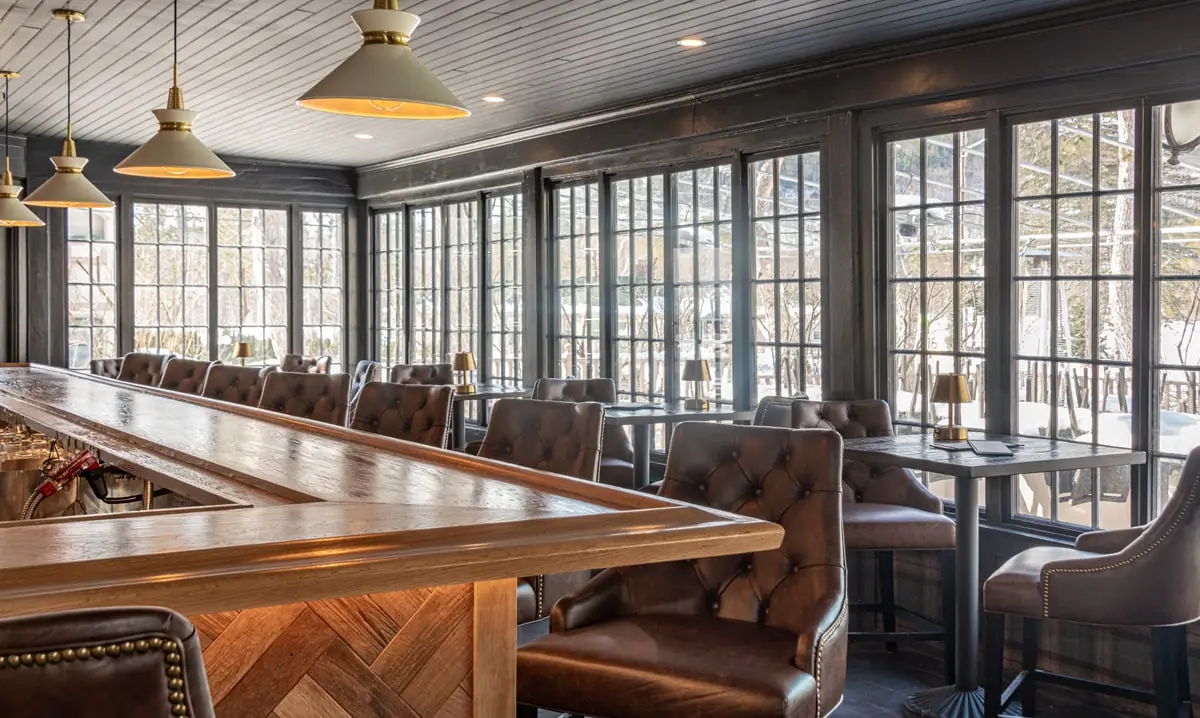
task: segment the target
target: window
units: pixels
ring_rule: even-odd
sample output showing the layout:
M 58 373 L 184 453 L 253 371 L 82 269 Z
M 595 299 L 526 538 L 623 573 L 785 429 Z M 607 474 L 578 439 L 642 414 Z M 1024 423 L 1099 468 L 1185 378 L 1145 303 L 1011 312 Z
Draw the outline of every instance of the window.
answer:
M 488 225 L 488 280 L 490 312 L 487 378 L 491 381 L 506 382 L 519 382 L 522 377 L 522 336 L 524 296 L 522 282 L 524 242 L 523 235 L 522 196 L 516 193 L 487 197 Z
M 443 315 L 441 290 L 443 285 L 442 272 L 442 208 L 437 206 L 410 209 L 411 234 L 409 254 L 412 274 L 411 309 L 411 346 L 408 363 L 421 364 L 443 363 L 446 359 L 442 342 L 442 323 Z
M 479 350 L 479 232 L 476 202 L 469 201 L 447 205 L 443 210 L 447 221 L 446 256 L 448 281 L 445 287 L 447 313 L 446 317 L 447 339 L 448 343 L 445 347 L 446 358 L 437 361 L 449 361 L 451 353 L 472 352 L 478 360 Z
M 245 364 L 259 366 L 273 364 L 288 350 L 288 215 L 284 209 L 218 207 L 217 264 L 219 344 L 217 358 L 225 362 L 233 362 L 233 348 L 237 342 L 249 342 L 252 354 Z
M 731 165 L 674 172 L 670 179 L 674 208 L 672 233 L 674 240 L 673 282 L 674 294 L 670 306 L 674 311 L 678 360 L 703 359 L 708 362 L 712 379 L 707 386 L 707 398 L 716 404 L 733 404 L 732 331 L 732 220 Z M 676 396 L 686 393 L 676 390 Z
M 1131 109 L 1019 124 L 1014 128 L 1015 170 L 1016 284 L 1015 288 L 1018 430 L 1021 434 L 1096 444 L 1132 446 L 1132 407 L 1143 399 L 1132 394 L 1134 251 L 1135 112 Z M 1115 469 L 1024 475 L 1015 484 L 1015 503 L 1018 514 L 1087 527 L 1115 528 L 1130 525 L 1131 472 L 1128 466 Z
M 984 384 L 983 369 L 985 333 L 984 270 L 985 131 L 977 129 L 888 142 L 887 149 L 888 290 L 887 295 L 889 397 L 898 433 L 921 433 L 945 418 L 938 413 L 945 409 L 927 400 L 936 374 L 955 372 L 966 374 L 974 402 L 962 406 L 964 425 L 983 429 Z M 942 476 L 930 475 L 925 478 L 935 493 L 948 499 L 952 496 L 953 482 Z
M 343 271 L 345 238 L 343 212 L 303 211 L 301 215 L 302 223 L 302 354 L 309 356 L 328 355 L 332 357 L 332 371 L 341 372 L 344 359 L 343 329 L 344 323 L 343 297 L 344 293 Z
M 134 351 L 179 355 L 195 359 L 209 359 L 209 214 L 206 206 L 135 202 L 133 206 Z
M 116 321 L 117 301 L 117 277 L 115 217 L 113 209 L 68 209 L 66 222 L 68 266 L 67 271 L 68 365 L 72 369 L 88 370 L 92 358 L 111 358 L 119 356 Z
M 1156 255 L 1158 262 L 1154 269 L 1156 279 L 1158 348 L 1153 355 L 1156 396 L 1150 446 L 1157 483 L 1157 509 L 1162 507 L 1179 482 L 1185 457 L 1200 441 L 1200 152 L 1183 153 L 1173 165 L 1168 151 L 1159 150 L 1155 199 Z M 1163 146 L 1161 109 L 1158 145 Z
M 792 396 L 800 392 L 817 401 L 822 397 L 821 313 L 821 249 L 822 241 L 820 153 L 811 152 L 800 155 L 790 155 L 751 163 L 749 185 L 753 193 L 751 208 L 754 247 L 753 270 L 755 373 L 758 397 L 773 395 Z
M 560 358 L 559 377 L 590 378 L 601 376 L 600 324 L 603 312 L 600 289 L 601 275 L 599 228 L 599 196 L 598 183 L 555 188 L 553 195 L 555 225 L 552 240 L 557 263 L 557 288 L 559 311 L 556 339 Z
M 666 314 L 666 265 L 667 251 L 664 210 L 666 204 L 664 175 L 614 181 L 612 185 L 614 221 L 615 295 L 615 369 L 613 373 L 619 398 L 629 401 L 661 401 L 667 399 Z
M 395 211 L 377 214 L 375 218 L 376 264 L 376 303 L 378 322 L 378 359 L 387 365 L 405 363 L 405 287 L 404 274 L 405 266 L 403 212 Z

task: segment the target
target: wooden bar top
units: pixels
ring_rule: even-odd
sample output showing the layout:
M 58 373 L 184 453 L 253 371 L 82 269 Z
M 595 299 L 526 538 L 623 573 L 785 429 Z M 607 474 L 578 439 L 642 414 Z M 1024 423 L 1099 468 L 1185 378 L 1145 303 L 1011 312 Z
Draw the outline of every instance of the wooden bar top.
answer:
M 125 514 L 108 519 L 0 524 L 0 616 L 86 606 L 138 603 L 167 605 L 184 612 L 210 612 L 500 578 L 773 549 L 781 543 L 782 530 L 776 525 L 650 496 L 215 401 L 106 380 L 47 367 L 0 366 L 0 408 L 25 418 L 34 427 L 94 447 L 104 459 L 224 510 L 155 514 Z

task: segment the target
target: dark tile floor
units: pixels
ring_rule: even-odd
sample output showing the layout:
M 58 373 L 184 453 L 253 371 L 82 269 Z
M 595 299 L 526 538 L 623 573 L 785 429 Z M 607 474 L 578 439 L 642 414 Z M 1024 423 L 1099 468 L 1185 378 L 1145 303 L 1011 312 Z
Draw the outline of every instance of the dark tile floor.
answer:
M 902 716 L 901 707 L 906 696 L 922 688 L 938 686 L 941 682 L 942 659 L 933 647 L 906 646 L 898 653 L 889 653 L 881 646 L 860 644 L 852 647 L 849 662 L 845 699 L 841 707 L 833 713 L 833 718 L 891 718 Z M 1154 714 L 1150 707 L 1109 697 L 1098 697 L 1053 686 L 1039 688 L 1038 718 L 1148 718 Z M 558 718 L 554 714 L 543 711 L 538 718 Z

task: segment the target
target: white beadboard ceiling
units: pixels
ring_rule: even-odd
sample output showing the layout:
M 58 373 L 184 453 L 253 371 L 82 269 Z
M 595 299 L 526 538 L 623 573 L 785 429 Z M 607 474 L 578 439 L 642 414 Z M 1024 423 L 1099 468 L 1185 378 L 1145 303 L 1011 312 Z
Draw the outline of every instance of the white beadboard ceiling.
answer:
M 179 0 L 181 80 L 188 108 L 200 112 L 195 132 L 217 152 L 255 158 L 359 166 L 419 153 L 658 96 L 853 47 L 930 35 L 1080 3 L 1076 0 L 450 0 L 400 3 L 423 18 L 411 46 L 473 112 L 471 118 L 425 122 L 340 117 L 298 108 L 293 101 L 361 43 L 349 14 L 371 6 L 370 0 Z M 0 67 L 23 73 L 12 87 L 12 127 L 17 134 L 60 136 L 65 125 L 65 23 L 51 19 L 51 10 L 62 5 L 86 12 L 88 21 L 74 27 L 74 117 L 76 138 L 138 144 L 156 130 L 150 110 L 164 105 L 170 81 L 171 0 L 0 0 Z M 711 44 L 696 51 L 679 48 L 674 41 L 688 35 L 701 35 Z M 501 94 L 509 102 L 492 106 L 479 99 L 486 94 Z M 370 133 L 374 140 L 356 140 L 355 133 Z

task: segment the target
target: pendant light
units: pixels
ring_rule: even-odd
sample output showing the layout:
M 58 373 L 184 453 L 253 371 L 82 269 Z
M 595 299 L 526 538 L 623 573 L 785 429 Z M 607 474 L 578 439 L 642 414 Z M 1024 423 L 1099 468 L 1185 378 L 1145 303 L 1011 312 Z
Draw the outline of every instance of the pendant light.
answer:
M 409 39 L 420 21 L 419 16 L 398 10 L 398 0 L 375 0 L 373 9 L 357 11 L 352 16 L 363 37 L 363 45 L 296 102 L 303 107 L 342 115 L 402 119 L 449 119 L 465 117 L 471 114 L 438 78 L 418 60 L 408 45 Z
M 83 12 L 66 9 L 54 9 L 53 17 L 67 22 L 67 98 L 68 120 L 62 155 L 50 158 L 56 169 L 55 174 L 32 193 L 25 201 L 27 205 L 61 208 L 110 208 L 114 204 L 83 175 L 83 169 L 89 160 L 77 156 L 75 144 L 72 138 L 71 105 L 71 28 L 74 23 L 85 21 Z
M 44 227 L 44 222 L 19 201 L 20 187 L 14 182 L 9 165 L 9 80 L 19 78 L 19 73 L 0 69 L 0 76 L 4 77 L 5 128 L 5 161 L 4 170 L 0 184 L 0 227 Z
M 160 125 L 159 132 L 114 168 L 117 173 L 145 177 L 176 179 L 217 179 L 233 177 L 235 173 L 213 152 L 206 147 L 190 130 L 197 113 L 185 109 L 182 92 L 179 86 L 178 37 L 178 0 L 174 0 L 174 48 L 173 83 L 168 95 L 167 108 L 152 111 Z

